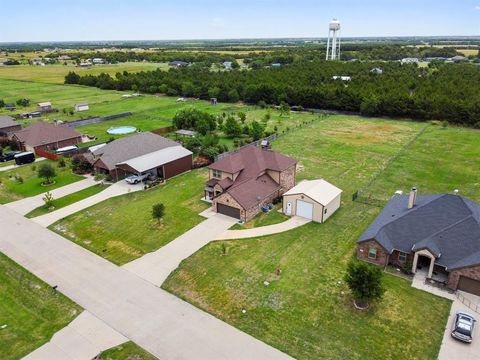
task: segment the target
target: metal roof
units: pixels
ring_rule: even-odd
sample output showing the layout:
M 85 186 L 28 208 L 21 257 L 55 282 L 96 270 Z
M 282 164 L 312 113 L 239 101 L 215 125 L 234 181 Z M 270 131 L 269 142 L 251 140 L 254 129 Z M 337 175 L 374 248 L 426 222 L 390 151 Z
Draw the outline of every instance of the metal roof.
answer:
M 119 165 L 127 165 L 135 170 L 140 173 L 159 167 L 163 165 L 182 158 L 193 154 L 192 152 L 186 149 L 179 145 L 179 146 L 165 148 L 145 155 L 140 156 L 118 164 Z
M 297 185 L 285 193 L 284 196 L 289 195 L 304 194 L 322 205 L 326 206 L 338 196 L 342 193 L 342 190 L 336 187 L 323 179 L 319 179 L 317 180 L 306 180 L 301 182 Z

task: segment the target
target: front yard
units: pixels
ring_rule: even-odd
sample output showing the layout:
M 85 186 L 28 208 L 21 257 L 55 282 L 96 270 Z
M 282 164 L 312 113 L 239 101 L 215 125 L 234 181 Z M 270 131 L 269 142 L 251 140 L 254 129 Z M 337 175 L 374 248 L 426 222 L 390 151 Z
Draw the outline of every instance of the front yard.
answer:
M 84 179 L 84 177 L 73 174 L 68 165 L 63 168 L 57 167 L 58 163 L 49 160 L 45 160 L 40 162 L 29 165 L 22 166 L 15 169 L 3 172 L 0 172 L 0 204 L 3 204 L 24 198 L 33 196 L 61 187 L 75 182 Z M 46 180 L 38 177 L 37 171 L 40 166 L 46 163 L 50 163 L 55 169 L 57 175 L 53 178 L 55 184 L 48 186 L 44 186 L 40 185 Z
M 52 288 L 0 253 L 0 356 L 2 360 L 16 360 L 21 358 L 50 340 L 54 333 L 61 329 L 74 319 L 81 311 L 80 307 L 73 303 L 61 294 L 52 290 Z
M 78 213 L 72 215 L 54 224 L 49 228 L 116 264 L 121 265 L 140 257 L 146 253 L 156 250 L 174 239 L 199 223 L 204 219 L 197 214 L 210 206 L 200 200 L 206 178 L 206 172 L 202 170 L 196 170 L 169 180 L 165 185 L 148 191 L 130 194 L 110 199 Z M 151 216 L 152 206 L 157 203 L 163 203 L 165 207 L 165 215 L 159 225 Z

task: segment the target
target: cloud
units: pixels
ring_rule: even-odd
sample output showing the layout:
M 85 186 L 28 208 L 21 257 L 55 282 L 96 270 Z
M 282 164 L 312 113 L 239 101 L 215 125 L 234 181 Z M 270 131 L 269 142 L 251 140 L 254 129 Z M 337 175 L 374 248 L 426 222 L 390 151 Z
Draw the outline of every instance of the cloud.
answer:
M 476 5 L 474 9 L 478 11 L 480 11 L 480 5 L 477 5 L 477 7 Z

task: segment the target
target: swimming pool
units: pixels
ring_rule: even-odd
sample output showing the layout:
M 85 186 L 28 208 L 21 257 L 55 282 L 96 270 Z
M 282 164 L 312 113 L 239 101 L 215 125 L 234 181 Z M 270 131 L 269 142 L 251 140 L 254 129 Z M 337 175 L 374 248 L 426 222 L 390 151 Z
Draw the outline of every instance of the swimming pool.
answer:
M 107 130 L 107 133 L 113 135 L 118 135 L 129 134 L 134 132 L 137 130 L 136 127 L 130 126 L 119 126 L 117 127 L 112 127 Z

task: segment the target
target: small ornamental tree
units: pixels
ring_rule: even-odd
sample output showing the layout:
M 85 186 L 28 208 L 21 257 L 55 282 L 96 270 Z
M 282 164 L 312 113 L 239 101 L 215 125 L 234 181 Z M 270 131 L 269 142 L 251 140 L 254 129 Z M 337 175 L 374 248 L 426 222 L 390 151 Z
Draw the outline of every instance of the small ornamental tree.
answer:
M 158 221 L 159 224 L 160 222 L 160 221 L 163 217 L 165 213 L 165 208 L 164 204 L 160 203 L 156 204 L 155 203 L 152 207 L 152 217 Z
M 364 308 L 368 307 L 370 302 L 372 301 L 381 299 L 385 291 L 382 284 L 382 278 L 383 274 L 381 268 L 375 266 L 362 261 L 352 260 L 348 263 L 345 281 L 349 287 L 353 295 L 355 305 L 359 308 Z
M 54 200 L 53 195 L 49 192 L 47 192 L 42 199 L 44 202 L 47 209 L 49 209 L 53 207 L 53 204 Z
M 51 164 L 47 163 L 44 163 L 39 166 L 37 173 L 39 178 L 43 178 L 46 180 L 43 184 L 47 185 L 52 183 L 52 178 L 56 176 L 56 173 L 54 168 Z

